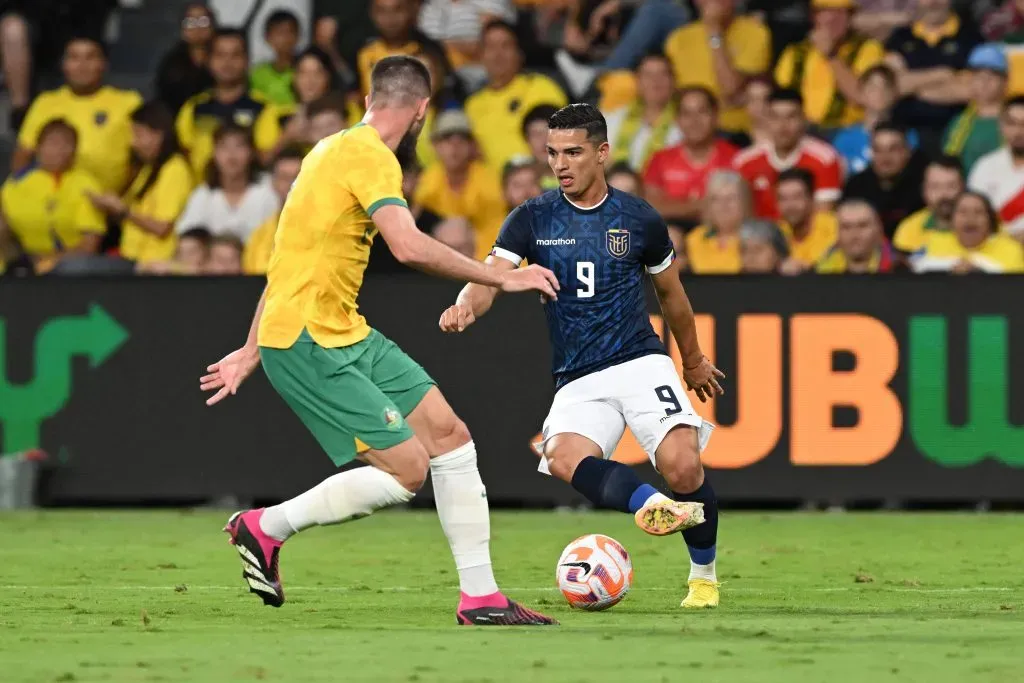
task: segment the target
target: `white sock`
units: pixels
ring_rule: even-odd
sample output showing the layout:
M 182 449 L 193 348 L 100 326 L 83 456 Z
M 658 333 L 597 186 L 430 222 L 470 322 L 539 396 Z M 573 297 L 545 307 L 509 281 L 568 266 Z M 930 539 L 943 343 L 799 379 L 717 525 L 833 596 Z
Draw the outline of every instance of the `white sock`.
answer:
M 293 534 L 312 526 L 337 524 L 364 517 L 381 508 L 410 501 L 415 495 L 404 487 L 392 476 L 374 467 L 361 467 L 334 475 L 311 489 L 279 505 L 266 508 L 260 522 L 261 531 L 280 541 L 284 541 Z
M 690 568 L 689 580 L 698 579 L 704 579 L 717 582 L 715 561 L 713 559 L 710 564 L 704 565 L 697 564 L 691 561 Z
M 431 459 L 430 464 L 436 508 L 458 570 L 462 592 L 470 596 L 482 596 L 497 592 L 498 588 L 493 575 L 489 550 L 489 514 L 486 492 L 478 471 L 475 446 L 472 441 L 448 453 Z
M 673 500 L 660 492 L 656 492 L 649 497 L 644 503 L 644 507 L 652 504 L 657 502 L 668 501 Z

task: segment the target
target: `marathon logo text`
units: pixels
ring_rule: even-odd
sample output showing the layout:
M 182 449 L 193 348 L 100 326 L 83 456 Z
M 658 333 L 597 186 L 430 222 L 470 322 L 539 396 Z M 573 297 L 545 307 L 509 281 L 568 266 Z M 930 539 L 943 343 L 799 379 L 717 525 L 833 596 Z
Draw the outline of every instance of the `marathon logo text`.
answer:
M 539 246 L 575 246 L 576 242 L 575 238 L 557 238 L 555 239 L 538 239 L 534 242 Z

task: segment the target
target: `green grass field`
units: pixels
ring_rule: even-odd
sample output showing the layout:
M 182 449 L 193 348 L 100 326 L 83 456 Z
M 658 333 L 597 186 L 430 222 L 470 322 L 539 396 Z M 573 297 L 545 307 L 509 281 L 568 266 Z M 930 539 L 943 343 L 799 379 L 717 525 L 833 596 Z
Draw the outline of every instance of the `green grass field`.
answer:
M 469 629 L 453 625 L 457 579 L 436 517 L 431 513 L 386 513 L 342 527 L 312 530 L 292 540 L 284 550 L 282 566 L 289 601 L 280 611 L 264 607 L 243 588 L 238 560 L 219 531 L 226 513 L 88 511 L 0 514 L 0 678 L 4 683 L 169 681 L 195 683 L 239 681 L 309 682 L 660 681 L 738 682 L 843 681 L 1014 681 L 1024 676 L 1024 538 L 1021 516 L 959 514 L 726 514 L 718 558 L 724 605 L 716 611 L 683 612 L 679 607 L 688 566 L 680 539 L 644 537 L 622 514 L 500 513 L 493 515 L 494 555 L 499 582 L 517 599 L 555 614 L 563 625 L 545 629 Z M 633 553 L 635 588 L 622 604 L 605 613 L 570 612 L 553 586 L 553 566 L 565 543 L 589 531 L 611 534 Z

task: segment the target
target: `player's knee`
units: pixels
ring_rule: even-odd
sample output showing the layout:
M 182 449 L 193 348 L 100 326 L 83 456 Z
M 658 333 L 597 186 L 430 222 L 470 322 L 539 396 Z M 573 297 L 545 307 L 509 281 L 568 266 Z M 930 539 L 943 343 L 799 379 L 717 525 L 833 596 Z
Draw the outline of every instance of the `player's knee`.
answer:
M 567 482 L 571 482 L 577 466 L 582 459 L 579 455 L 567 448 L 561 448 L 555 447 L 547 450 L 544 457 L 546 457 L 550 474 L 559 479 Z
M 694 457 L 690 454 L 681 453 L 674 457 L 669 459 L 667 463 L 661 465 L 661 474 L 672 491 L 680 493 L 687 493 L 697 490 L 702 485 L 704 473 L 699 457 Z

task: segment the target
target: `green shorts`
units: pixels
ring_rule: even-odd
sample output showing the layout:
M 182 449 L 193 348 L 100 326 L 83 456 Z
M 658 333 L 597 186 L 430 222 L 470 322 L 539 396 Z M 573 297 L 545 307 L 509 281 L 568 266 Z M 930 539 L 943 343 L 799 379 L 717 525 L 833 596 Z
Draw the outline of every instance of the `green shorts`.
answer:
M 435 383 L 425 370 L 382 334 L 373 329 L 367 338 L 351 346 L 335 348 L 322 348 L 304 331 L 289 349 L 260 348 L 262 365 L 272 385 L 312 433 L 335 464 L 341 466 L 353 460 L 357 454 L 356 438 L 373 449 L 387 449 L 414 437 L 405 419 Z

